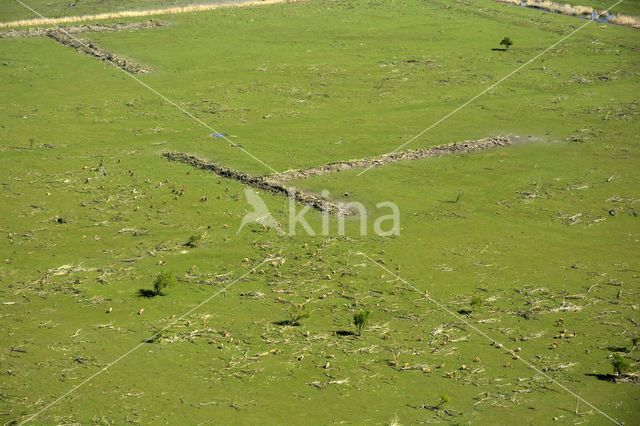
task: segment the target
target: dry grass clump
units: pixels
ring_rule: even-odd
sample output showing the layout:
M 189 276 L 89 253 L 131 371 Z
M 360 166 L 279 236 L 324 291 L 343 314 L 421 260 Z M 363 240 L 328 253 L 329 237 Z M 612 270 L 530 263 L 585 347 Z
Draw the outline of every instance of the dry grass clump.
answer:
M 536 8 L 542 10 L 571 16 L 590 17 L 595 12 L 599 16 L 608 16 L 608 22 L 614 24 L 627 26 L 635 28 L 640 28 L 640 17 L 618 14 L 611 14 L 593 8 L 589 6 L 574 5 L 563 3 L 558 3 L 547 0 L 496 0 L 500 2 L 517 5 L 522 5 L 523 3 L 528 7 Z
M 256 6 L 261 5 L 267 5 L 283 3 L 294 3 L 301 0 L 249 0 L 239 3 L 232 3 L 192 5 L 149 10 L 129 11 L 96 14 L 94 15 L 69 16 L 57 18 L 43 18 L 31 19 L 8 22 L 0 22 L 0 28 L 43 25 L 55 25 L 97 20 L 114 19 L 133 17 L 140 17 L 156 15 L 175 14 L 191 13 L 214 10 L 223 8 Z
M 613 15 L 609 20 L 609 22 L 614 24 L 627 26 L 635 28 L 640 29 L 640 17 L 633 16 L 627 15 Z
M 546 0 L 525 0 L 524 2 L 526 6 L 536 8 L 547 11 L 550 11 L 567 15 L 578 16 L 590 15 L 594 10 L 592 7 L 566 4 L 564 3 L 558 3 Z M 496 0 L 503 3 L 519 5 L 523 3 L 521 0 Z
M 574 5 L 557 3 L 550 1 L 533 1 L 531 5 L 533 7 L 540 8 L 545 10 L 549 10 L 558 13 L 574 16 L 590 16 L 594 11 L 599 12 L 591 7 L 587 6 Z

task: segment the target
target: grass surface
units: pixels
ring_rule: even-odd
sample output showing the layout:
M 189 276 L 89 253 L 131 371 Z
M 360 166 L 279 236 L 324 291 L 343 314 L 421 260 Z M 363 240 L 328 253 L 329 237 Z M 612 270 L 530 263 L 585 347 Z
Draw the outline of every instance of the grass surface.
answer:
M 160 158 L 166 150 L 188 151 L 258 175 L 269 171 L 115 69 L 44 38 L 0 40 L 0 135 L 3 196 L 0 283 L 1 365 L 0 418 L 20 422 L 190 309 L 247 273 L 237 284 L 39 416 L 36 423 L 247 423 L 310 423 L 415 423 L 439 420 L 457 423 L 605 423 L 607 419 L 504 351 L 476 333 L 469 323 L 510 348 L 520 347 L 522 357 L 617 420 L 632 424 L 640 408 L 636 384 L 615 384 L 592 375 L 612 373 L 609 357 L 618 351 L 638 370 L 632 338 L 638 336 L 639 225 L 638 78 L 640 33 L 632 29 L 592 24 L 407 147 L 413 148 L 507 133 L 537 136 L 540 142 L 488 152 L 390 165 L 358 176 L 356 171 L 296 183 L 307 189 L 344 194 L 371 207 L 383 200 L 394 200 L 402 211 L 400 237 L 359 236 L 352 221 L 345 237 L 282 237 L 256 226 L 235 235 L 246 209 L 242 185 Z M 85 38 L 155 69 L 141 79 L 279 171 L 388 152 L 398 146 L 582 24 L 580 20 L 485 1 L 467 2 L 318 2 L 165 17 L 169 27 L 138 32 L 87 34 Z M 161 297 L 139 297 L 160 271 L 172 271 L 178 282 Z M 466 320 L 451 316 L 390 274 L 358 255 L 362 250 Z M 354 330 L 351 317 L 362 308 L 373 312 L 361 337 L 334 333 Z M 305 304 L 310 315 L 297 326 L 282 325 L 293 304 Z M 286 222 L 283 198 L 264 194 L 276 217 Z M 509 52 L 492 51 L 505 35 L 515 42 Z M 195 248 L 184 246 L 192 235 L 204 236 Z M 322 217 L 311 213 L 308 221 L 319 231 Z M 252 272 L 254 265 L 268 255 L 274 260 Z M 445 394 L 448 401 L 438 411 L 423 407 L 437 405 Z

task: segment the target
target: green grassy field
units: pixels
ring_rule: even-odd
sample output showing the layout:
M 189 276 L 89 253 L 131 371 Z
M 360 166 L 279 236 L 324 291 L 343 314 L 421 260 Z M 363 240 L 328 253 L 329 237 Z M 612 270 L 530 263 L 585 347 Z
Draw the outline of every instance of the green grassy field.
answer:
M 380 201 L 395 201 L 401 210 L 401 233 L 398 237 L 360 236 L 355 220 L 348 223 L 346 236 L 281 236 L 255 225 L 235 234 L 248 207 L 242 184 L 162 159 L 167 150 L 190 152 L 257 175 L 269 170 L 112 67 L 44 38 L 0 40 L 0 140 L 3 199 L 0 277 L 0 374 L 0 421 L 18 424 L 79 384 L 84 385 L 33 419 L 34 424 L 97 424 L 338 423 L 413 424 L 439 421 L 457 424 L 607 424 L 610 420 L 549 380 L 556 380 L 620 423 L 633 424 L 640 411 L 639 385 L 598 379 L 613 372 L 610 359 L 617 352 L 637 371 L 639 324 L 640 167 L 638 141 L 640 31 L 593 23 L 406 147 L 415 148 L 503 134 L 535 136 L 538 142 L 486 152 L 394 164 L 359 175 L 357 170 L 296 182 L 300 187 L 362 202 L 373 211 Z M 153 68 L 143 80 L 278 171 L 389 152 L 583 24 L 583 20 L 499 4 L 492 1 L 357 1 L 322 1 L 161 17 L 166 27 L 135 32 L 82 34 L 83 38 Z M 140 297 L 160 271 L 172 271 L 178 282 L 161 297 Z M 109 364 L 230 283 L 230 288 L 117 363 Z M 353 331 L 352 316 L 362 308 L 372 313 L 361 337 L 336 331 Z M 283 325 L 293 304 L 304 304 L 309 315 L 296 326 Z M 276 218 L 286 222 L 285 199 L 262 193 Z M 491 343 L 492 339 L 513 350 L 545 376 Z M 492 51 L 506 35 L 515 42 L 509 52 Z M 323 217 L 309 212 L 308 221 L 318 231 Z M 192 234 L 204 236 L 196 248 L 184 246 Z M 7 7 L 2 20 L 26 17 Z M 363 252 L 390 270 L 385 270 L 355 253 Z M 107 370 L 85 384 L 85 380 L 107 366 Z
M 159 8 L 188 5 L 194 3 L 187 0 L 82 0 L 75 1 L 57 0 L 29 0 L 25 4 L 44 16 L 50 18 L 110 12 L 137 10 L 145 10 Z M 16 1 L 9 1 L 0 8 L 0 22 L 35 18 L 34 13 Z M 640 17 L 640 0 L 626 0 L 612 8 L 611 13 L 621 13 Z M 557 2 L 575 5 L 589 6 L 602 10 L 607 10 L 617 3 L 613 1 L 597 0 L 568 0 Z M 232 3 L 239 0 L 203 0 L 194 4 Z

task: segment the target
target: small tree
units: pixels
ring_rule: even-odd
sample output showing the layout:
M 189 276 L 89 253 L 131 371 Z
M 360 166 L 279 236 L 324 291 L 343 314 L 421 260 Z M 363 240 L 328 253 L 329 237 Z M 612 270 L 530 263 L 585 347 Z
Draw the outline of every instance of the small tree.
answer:
M 154 281 L 153 295 L 156 296 L 161 295 L 165 289 L 175 284 L 175 280 L 171 272 L 167 271 L 159 273 L 156 277 Z
M 356 313 L 353 318 L 353 323 L 357 329 L 358 335 L 361 335 L 370 315 L 370 311 L 364 311 L 364 310 Z
M 611 360 L 611 364 L 616 375 L 619 376 L 625 375 L 629 371 L 631 366 L 627 360 L 617 353 L 614 353 Z
M 504 37 L 500 43 L 500 45 L 505 47 L 505 50 L 508 50 L 511 45 L 513 44 L 512 40 L 508 37 Z

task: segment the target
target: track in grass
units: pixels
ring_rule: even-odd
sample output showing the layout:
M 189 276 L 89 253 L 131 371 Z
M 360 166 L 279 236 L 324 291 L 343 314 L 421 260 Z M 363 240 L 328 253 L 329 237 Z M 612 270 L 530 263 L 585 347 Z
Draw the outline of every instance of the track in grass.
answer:
M 98 46 L 92 42 L 75 37 L 61 30 L 51 30 L 46 33 L 48 37 L 62 44 L 75 50 L 104 62 L 110 63 L 115 66 L 127 72 L 134 74 L 142 74 L 150 72 L 151 69 L 130 59 L 125 58 Z
M 79 26 L 46 28 L 0 32 L 0 39 L 7 39 L 27 37 L 47 37 L 63 45 L 94 58 L 111 64 L 127 72 L 134 74 L 143 74 L 151 71 L 151 68 L 119 55 L 98 46 L 93 42 L 76 37 L 75 34 L 90 32 L 106 32 L 129 31 L 144 29 L 156 28 L 164 25 L 156 20 L 147 20 L 149 21 L 134 23 L 127 23 L 84 25 Z
M 509 137 L 500 136 L 474 141 L 467 141 L 439 146 L 423 149 L 413 149 L 389 153 L 376 157 L 353 160 L 335 162 L 311 168 L 291 170 L 269 176 L 268 178 L 283 182 L 294 179 L 305 179 L 311 177 L 341 172 L 353 169 L 360 169 L 375 168 L 401 161 L 417 160 L 445 155 L 458 154 L 466 153 L 508 146 L 514 143 Z
M 348 216 L 356 213 L 349 208 L 347 203 L 333 202 L 327 200 L 322 196 L 288 186 L 284 183 L 294 179 L 305 179 L 310 177 L 342 172 L 353 169 L 379 167 L 401 161 L 417 160 L 446 155 L 461 154 L 509 146 L 515 142 L 509 138 L 502 136 L 473 141 L 468 141 L 438 146 L 432 148 L 401 151 L 376 157 L 354 160 L 335 162 L 311 168 L 292 170 L 265 176 L 252 176 L 246 173 L 229 168 L 208 160 L 199 158 L 192 154 L 176 152 L 167 152 L 162 155 L 169 160 L 189 164 L 200 169 L 210 171 L 220 176 L 238 181 L 251 187 L 294 198 L 298 202 L 311 207 L 324 213 Z
M 353 214 L 350 210 L 341 204 L 328 201 L 318 195 L 310 193 L 294 188 L 285 186 L 277 181 L 263 177 L 252 176 L 242 172 L 226 167 L 214 162 L 199 158 L 191 154 L 175 152 L 168 152 L 163 154 L 166 159 L 177 162 L 185 163 L 202 170 L 210 171 L 220 176 L 236 180 L 253 188 L 264 190 L 294 198 L 298 202 L 325 213 L 346 216 Z
M 142 22 L 103 24 L 89 24 L 74 26 L 67 26 L 43 28 L 32 28 L 24 30 L 12 30 L 0 32 L 0 39 L 12 38 L 37 37 L 47 36 L 49 32 L 54 30 L 63 31 L 69 34 L 74 34 L 92 32 L 107 32 L 130 31 L 160 27 L 166 25 L 160 21 L 152 19 Z

